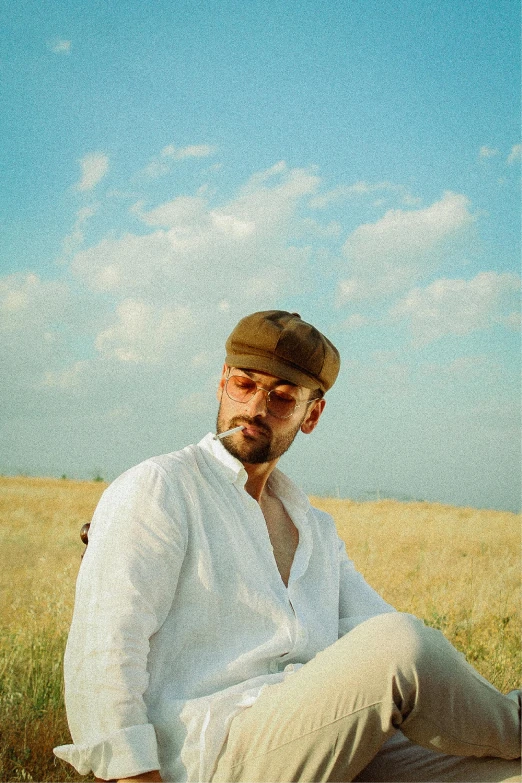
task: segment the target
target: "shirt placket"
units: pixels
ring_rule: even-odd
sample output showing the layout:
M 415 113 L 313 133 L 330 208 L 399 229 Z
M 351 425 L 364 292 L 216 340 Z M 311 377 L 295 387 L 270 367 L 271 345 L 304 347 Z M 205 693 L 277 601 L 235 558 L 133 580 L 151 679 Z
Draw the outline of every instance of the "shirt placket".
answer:
M 279 573 L 275 559 L 264 517 L 258 503 L 245 492 L 248 511 L 253 514 L 252 523 L 256 533 L 262 536 L 264 546 L 272 573 L 275 571 L 278 591 L 286 608 L 288 637 L 288 645 L 285 651 L 274 657 L 269 663 L 268 668 L 270 673 L 277 673 L 283 671 L 287 664 L 288 660 L 306 646 L 307 632 L 300 620 L 296 606 L 297 601 L 297 587 L 296 583 L 301 577 L 306 569 L 310 554 L 310 544 L 308 532 L 297 520 L 298 515 L 294 513 L 289 514 L 299 530 L 299 540 L 291 570 L 288 587 L 286 587 Z

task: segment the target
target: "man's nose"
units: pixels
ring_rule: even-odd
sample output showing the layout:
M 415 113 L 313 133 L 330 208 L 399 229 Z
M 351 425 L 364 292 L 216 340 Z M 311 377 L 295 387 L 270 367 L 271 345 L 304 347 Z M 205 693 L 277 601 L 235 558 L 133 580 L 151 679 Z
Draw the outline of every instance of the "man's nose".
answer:
M 266 406 L 267 400 L 267 392 L 259 386 L 254 395 L 249 400 L 246 405 L 249 412 L 252 417 L 259 415 L 265 416 L 267 412 Z

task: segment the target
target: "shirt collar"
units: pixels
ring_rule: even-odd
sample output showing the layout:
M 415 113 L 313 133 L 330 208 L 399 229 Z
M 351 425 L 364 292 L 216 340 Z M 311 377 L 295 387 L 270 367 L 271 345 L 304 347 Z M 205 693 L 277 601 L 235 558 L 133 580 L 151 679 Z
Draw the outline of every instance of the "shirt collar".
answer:
M 246 483 L 247 478 L 247 474 L 241 462 L 230 454 L 225 448 L 219 439 L 217 439 L 213 433 L 209 433 L 197 444 L 206 454 L 210 454 L 219 464 L 223 477 L 232 483 L 236 483 L 242 486 Z
M 208 433 L 197 445 L 217 460 L 224 477 L 232 483 L 236 483 L 241 486 L 245 485 L 247 478 L 247 474 L 241 462 L 227 451 L 221 441 L 212 433 Z M 271 490 L 287 505 L 291 505 L 299 515 L 305 515 L 310 507 L 310 503 L 305 493 L 301 490 L 280 470 L 275 468 L 268 481 Z
M 271 490 L 282 500 L 284 500 L 287 505 L 291 505 L 299 514 L 306 514 L 310 506 L 309 500 L 305 493 L 300 489 L 280 470 L 277 467 L 272 473 L 268 481 Z

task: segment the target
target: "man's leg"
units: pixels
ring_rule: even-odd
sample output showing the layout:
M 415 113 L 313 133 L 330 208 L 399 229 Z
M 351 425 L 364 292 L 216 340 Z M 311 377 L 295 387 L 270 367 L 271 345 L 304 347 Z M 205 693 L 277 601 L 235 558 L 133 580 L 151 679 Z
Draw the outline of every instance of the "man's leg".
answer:
M 358 783 L 413 783 L 417 781 L 424 783 L 431 781 L 438 783 L 498 783 L 518 783 L 522 780 L 520 760 L 508 760 L 496 758 L 452 756 L 426 749 L 409 741 L 401 732 L 397 732 L 391 739 L 387 741 L 371 762 L 355 779 Z
M 520 717 L 517 703 L 504 696 L 478 674 L 439 632 L 425 626 L 410 615 L 392 613 L 375 617 L 360 625 L 279 684 L 267 687 L 253 706 L 240 713 L 232 722 L 227 743 L 219 759 L 213 782 L 247 781 L 253 783 L 296 781 L 351 781 L 368 766 L 386 740 L 393 736 L 398 728 L 412 741 L 432 750 L 455 755 L 514 759 L 520 755 Z

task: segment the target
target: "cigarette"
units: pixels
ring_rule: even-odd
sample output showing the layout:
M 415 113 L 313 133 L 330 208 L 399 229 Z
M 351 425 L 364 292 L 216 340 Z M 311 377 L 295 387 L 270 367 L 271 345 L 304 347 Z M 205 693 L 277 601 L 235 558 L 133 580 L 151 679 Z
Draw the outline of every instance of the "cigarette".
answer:
M 214 435 L 214 439 L 222 439 L 225 437 L 235 433 L 246 428 L 243 424 L 239 426 L 235 427 L 224 432 L 219 434 Z

